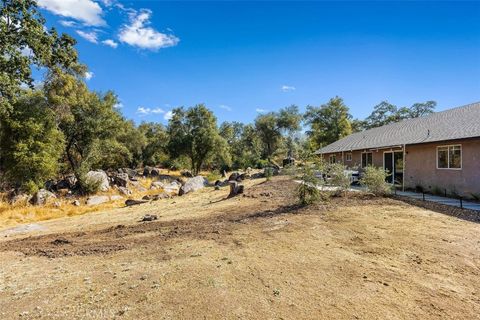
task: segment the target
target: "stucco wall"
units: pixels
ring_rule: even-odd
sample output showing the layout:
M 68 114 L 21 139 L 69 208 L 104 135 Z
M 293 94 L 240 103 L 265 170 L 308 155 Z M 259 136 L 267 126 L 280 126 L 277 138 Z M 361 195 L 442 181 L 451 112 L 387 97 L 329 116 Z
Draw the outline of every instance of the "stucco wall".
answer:
M 405 186 L 411 188 L 420 185 L 426 190 L 432 191 L 435 187 L 445 189 L 450 193 L 454 190 L 464 196 L 470 197 L 471 193 L 480 194 L 480 138 L 467 140 L 454 141 L 406 146 L 407 152 L 405 156 L 406 160 L 405 169 Z M 447 145 L 460 144 L 462 147 L 462 169 L 458 170 L 450 169 L 437 169 L 437 146 Z
M 410 189 L 420 185 L 427 191 L 432 191 L 436 188 L 444 190 L 445 188 L 450 195 L 454 191 L 466 197 L 471 197 L 473 192 L 473 194 L 480 195 L 480 138 L 424 144 L 406 146 L 405 163 L 405 187 Z M 459 143 L 462 147 L 462 169 L 458 170 L 452 169 L 437 169 L 437 146 L 451 145 Z M 372 151 L 373 164 L 378 167 L 383 167 L 383 154 L 385 151 L 400 150 L 398 147 L 393 149 L 381 149 Z M 344 164 L 349 167 L 359 167 L 361 163 L 361 155 L 362 151 L 352 151 L 352 161 L 344 161 Z M 341 163 L 342 153 L 336 153 L 337 157 L 337 162 Z M 328 163 L 329 154 L 325 154 L 324 158 Z

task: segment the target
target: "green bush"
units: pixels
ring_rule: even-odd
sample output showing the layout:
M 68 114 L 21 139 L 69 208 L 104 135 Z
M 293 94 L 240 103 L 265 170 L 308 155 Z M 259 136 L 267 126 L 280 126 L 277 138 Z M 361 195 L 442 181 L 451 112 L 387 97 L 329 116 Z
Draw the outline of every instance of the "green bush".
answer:
M 269 181 L 274 174 L 274 168 L 270 167 L 266 167 L 264 170 L 264 175 L 267 181 Z
M 388 178 L 388 173 L 383 169 L 370 166 L 365 169 L 363 176 L 360 180 L 361 185 L 365 186 L 370 192 L 378 196 L 382 196 L 391 193 L 391 187 L 386 181 L 387 176 Z
M 314 175 L 315 168 L 314 166 L 306 165 L 302 169 L 302 174 L 300 179 L 301 181 L 296 191 L 299 204 L 304 205 L 308 205 L 313 203 L 319 200 L 322 195 L 318 187 L 322 182 Z
M 346 168 L 344 165 L 336 163 L 337 164 L 330 164 L 327 168 L 327 173 L 329 177 L 330 175 L 330 183 L 335 186 L 337 186 L 343 191 L 344 191 L 350 188 L 351 181 L 351 177 L 345 173 Z

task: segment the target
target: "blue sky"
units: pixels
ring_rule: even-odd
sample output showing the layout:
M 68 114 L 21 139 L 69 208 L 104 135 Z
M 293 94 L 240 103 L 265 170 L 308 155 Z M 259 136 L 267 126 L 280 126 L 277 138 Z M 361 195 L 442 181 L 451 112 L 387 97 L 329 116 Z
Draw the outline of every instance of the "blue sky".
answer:
M 438 111 L 480 100 L 480 2 L 410 2 L 342 2 L 190 2 L 87 0 L 38 0 L 48 24 L 77 37 L 81 61 L 88 65 L 92 76 L 87 82 L 91 89 L 100 91 L 113 90 L 121 100 L 123 114 L 137 122 L 146 121 L 166 122 L 168 111 L 175 107 L 204 103 L 214 111 L 220 121 L 252 121 L 259 112 L 273 111 L 295 103 L 303 110 L 306 105 L 320 105 L 337 95 L 344 99 L 354 117 L 365 118 L 382 99 L 401 106 L 432 99 L 438 102 Z

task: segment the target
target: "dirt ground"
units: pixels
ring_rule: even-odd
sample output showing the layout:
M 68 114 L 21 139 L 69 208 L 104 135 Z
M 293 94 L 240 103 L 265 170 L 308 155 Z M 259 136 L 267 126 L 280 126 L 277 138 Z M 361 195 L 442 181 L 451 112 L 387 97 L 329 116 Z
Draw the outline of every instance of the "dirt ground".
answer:
M 282 176 L 267 182 L 259 180 L 246 182 L 246 195 L 227 199 L 228 189 L 218 191 L 208 188 L 193 194 L 134 207 L 123 208 L 47 221 L 25 233 L 0 230 L 0 319 L 436 319 L 480 319 L 480 224 L 449 216 L 391 199 L 371 199 L 363 197 L 335 198 L 327 203 L 301 208 L 295 205 L 294 193 L 295 183 Z M 152 222 L 138 222 L 147 213 L 158 215 L 159 220 Z

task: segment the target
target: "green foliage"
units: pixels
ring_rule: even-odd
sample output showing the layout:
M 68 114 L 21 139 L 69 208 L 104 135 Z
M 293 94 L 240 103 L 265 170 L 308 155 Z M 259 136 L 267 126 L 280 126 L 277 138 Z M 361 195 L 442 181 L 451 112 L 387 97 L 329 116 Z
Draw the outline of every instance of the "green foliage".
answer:
M 381 168 L 370 166 L 366 167 L 362 177 L 360 180 L 361 185 L 365 186 L 370 192 L 378 196 L 382 196 L 391 192 L 391 187 L 386 181 L 387 176 L 388 178 L 388 173 Z
M 300 182 L 296 190 L 297 197 L 300 205 L 308 205 L 318 201 L 322 198 L 325 198 L 325 194 L 324 194 L 317 188 L 323 184 L 323 180 L 319 179 L 315 176 L 315 172 L 319 168 L 314 164 L 307 164 L 300 168 Z M 309 157 L 307 157 L 302 160 L 306 161 Z
M 199 104 L 186 110 L 182 108 L 173 109 L 173 117 L 169 120 L 168 131 L 170 139 L 168 147 L 171 156 L 175 157 L 184 155 L 189 157 L 191 162 L 192 173 L 197 176 L 203 165 L 209 163 L 217 156 L 226 161 L 228 156 L 225 146 L 224 140 L 219 134 L 216 123 L 216 119 L 212 112 L 207 109 L 205 105 Z
M 331 164 L 327 166 L 327 171 L 326 169 L 327 174 L 330 178 L 330 184 L 339 187 L 341 191 L 345 191 L 349 189 L 351 184 L 351 177 L 347 174 L 346 173 L 346 166 L 343 165 L 338 163 L 334 163 L 336 164 Z
M 274 169 L 271 167 L 265 167 L 264 171 L 264 175 L 267 181 L 270 181 L 272 176 L 274 175 Z
M 169 160 L 167 147 L 168 143 L 168 136 L 166 128 L 162 124 L 154 123 L 148 123 L 144 122 L 139 126 L 137 131 L 138 137 L 135 141 L 141 141 L 142 148 L 141 155 L 141 161 L 137 162 L 143 162 L 143 165 L 148 165 L 152 166 L 160 164 L 168 164 L 168 160 Z
M 428 101 L 424 103 L 417 103 L 413 104 L 410 108 L 406 107 L 398 107 L 385 101 L 383 101 L 375 106 L 373 112 L 367 117 L 363 123 L 363 128 L 368 129 L 381 126 L 400 121 L 405 119 L 421 117 L 433 113 L 436 106 L 436 101 Z
M 279 148 L 283 142 L 283 134 L 286 133 L 291 137 L 294 133 L 300 129 L 300 124 L 302 119 L 297 106 L 292 105 L 292 106 L 281 109 L 278 113 L 272 112 L 259 115 L 255 120 L 255 128 L 260 139 L 263 145 L 263 158 L 270 160 L 274 154 Z M 289 153 L 291 153 L 291 149 L 289 149 Z M 291 148 L 291 142 L 289 147 Z
M 4 118 L 1 125 L 0 146 L 2 153 L 2 165 L 9 180 L 15 182 L 15 186 L 30 192 L 36 187 L 42 187 L 45 181 L 56 176 L 58 164 L 63 148 L 64 141 L 62 133 L 57 129 L 54 112 L 48 106 L 43 94 L 38 91 L 24 91 L 13 105 L 14 107 L 8 118 Z
M 82 73 L 86 70 L 77 62 L 77 53 L 74 48 L 75 40 L 70 36 L 63 34 L 59 36 L 55 29 L 48 30 L 45 26 L 45 21 L 38 11 L 36 1 L 30 0 L 3 0 L 0 9 L 0 95 L 0 115 L 5 116 L 10 112 L 17 96 L 20 92 L 22 84 L 26 84 L 33 89 L 32 66 L 40 68 L 44 67 L 48 69 L 57 68 L 70 72 Z
M 307 133 L 314 142 L 317 147 L 321 147 L 334 142 L 350 134 L 352 130 L 350 122 L 351 116 L 349 113 L 349 108 L 346 106 L 341 98 L 336 97 L 331 99 L 328 103 L 319 107 L 307 106 L 307 110 L 304 116 L 305 122 L 312 128 Z
M 432 194 L 440 196 L 444 196 L 445 194 L 445 189 L 440 188 L 442 187 L 437 186 L 433 186 L 432 189 Z

